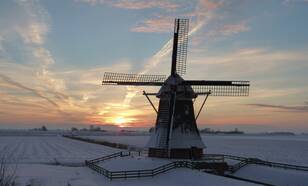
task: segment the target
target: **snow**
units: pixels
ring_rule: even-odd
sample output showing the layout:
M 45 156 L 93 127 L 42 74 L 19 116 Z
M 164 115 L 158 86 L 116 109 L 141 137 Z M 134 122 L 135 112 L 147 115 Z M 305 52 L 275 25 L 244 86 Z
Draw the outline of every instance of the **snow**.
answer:
M 249 157 L 254 157 L 269 161 L 273 161 L 277 162 L 301 165 L 304 166 L 308 166 L 308 136 L 259 136 L 237 135 L 232 136 L 230 135 L 220 135 L 216 136 L 208 135 L 203 135 L 202 137 L 203 141 L 207 147 L 205 151 L 207 153 L 214 153 L 226 154 Z M 86 138 L 99 139 L 117 143 L 121 143 L 139 147 L 144 147 L 148 140 L 149 140 L 149 136 L 85 136 Z
M 150 138 L 150 136 L 145 135 L 139 136 L 127 135 L 129 136 L 121 135 L 117 135 L 113 136 L 109 135 L 107 136 L 80 136 L 80 137 L 92 139 L 103 140 L 112 142 L 125 144 L 133 146 L 141 147 L 141 148 L 145 147 L 146 144 Z
M 39 186 L 68 186 L 68 184 L 71 186 L 98 186 L 102 185 L 117 186 L 145 186 L 143 185 L 152 186 L 165 186 L 163 185 L 174 186 L 188 185 L 201 186 L 205 185 L 212 186 L 255 186 L 256 184 L 249 183 L 213 175 L 201 172 L 194 170 L 184 169 L 184 168 L 172 170 L 154 177 L 141 178 L 131 179 L 110 180 L 103 176 L 98 174 L 86 167 L 68 167 L 45 165 L 38 165 L 33 164 L 29 165 L 23 165 L 19 167 L 18 176 L 19 176 L 18 181 L 20 185 L 24 185 L 28 183 L 37 183 L 33 186 L 41 185 Z
M 295 164 L 304 166 L 308 166 L 308 136 L 202 136 L 203 140 L 207 147 L 206 152 L 209 153 L 221 153 L 240 156 L 250 157 L 254 157 L 262 159 L 267 161 L 271 161 L 291 164 Z
M 256 180 L 263 182 L 281 186 L 307 186 L 308 184 L 308 172 L 290 170 L 278 168 L 274 168 L 256 165 L 247 165 L 235 173 L 235 176 L 241 177 L 249 179 Z
M 108 147 L 65 138 L 56 135 L 52 136 L 48 135 L 35 136 L 25 135 L 19 135 L 17 136 L 0 136 L 0 154 L 11 153 L 12 164 L 16 159 L 18 164 L 17 175 L 17 182 L 22 186 L 28 184 L 46 186 L 62 185 L 79 186 L 88 186 L 109 185 L 113 186 L 126 185 L 130 186 L 153 185 L 224 185 L 256 185 L 250 183 L 204 173 L 196 170 L 184 169 L 174 169 L 154 177 L 123 180 L 115 180 L 111 181 L 88 168 L 83 166 L 84 160 L 95 158 L 111 154 L 121 150 Z M 207 152 L 212 153 L 221 153 L 257 157 L 269 160 L 302 165 L 305 163 L 308 164 L 308 141 L 307 137 L 288 137 L 240 136 L 201 136 L 207 146 Z M 308 185 L 308 173 L 299 171 L 288 170 L 254 165 L 247 165 L 234 174 L 237 176 L 282 186 L 293 185 Z M 108 160 L 102 163 L 103 167 L 113 170 L 151 169 L 170 162 L 170 160 L 135 156 L 131 156 Z M 150 136 L 92 136 L 91 138 L 99 139 L 142 147 L 147 141 Z
M 154 177 L 123 180 L 115 180 L 111 181 L 103 176 L 82 165 L 85 160 L 99 157 L 120 151 L 116 149 L 100 145 L 92 144 L 80 141 L 64 138 L 60 136 L 39 136 L 19 135 L 17 136 L 0 136 L 0 155 L 10 153 L 12 154 L 9 166 L 17 166 L 17 185 L 22 186 L 31 184 L 31 186 L 97 186 L 102 185 L 119 186 L 123 185 L 132 186 L 141 186 L 146 185 L 150 186 L 159 185 L 194 185 L 199 186 L 206 184 L 210 186 L 234 185 L 242 186 L 256 185 L 245 182 L 217 176 L 189 169 L 175 169 Z M 153 168 L 169 162 L 169 160 L 140 157 L 123 157 L 124 159 L 117 161 L 112 160 L 104 162 L 104 165 L 113 170 L 138 168 Z
M 135 156 L 130 156 L 126 157 L 120 157 L 113 159 L 109 160 L 105 162 L 100 163 L 99 165 L 107 169 L 112 171 L 129 170 L 136 170 L 149 169 L 153 169 L 157 167 L 161 166 L 165 164 L 171 163 L 171 161 L 167 159 L 151 158 L 147 157 Z
M 83 164 L 85 159 L 91 159 L 103 156 L 114 153 L 121 150 L 98 145 L 92 144 L 80 141 L 73 140 L 61 137 L 62 136 L 0 136 L 0 155 L 3 153 L 12 154 L 11 159 L 13 161 L 18 161 L 18 163 L 34 163 L 57 164 L 61 163 L 66 164 Z

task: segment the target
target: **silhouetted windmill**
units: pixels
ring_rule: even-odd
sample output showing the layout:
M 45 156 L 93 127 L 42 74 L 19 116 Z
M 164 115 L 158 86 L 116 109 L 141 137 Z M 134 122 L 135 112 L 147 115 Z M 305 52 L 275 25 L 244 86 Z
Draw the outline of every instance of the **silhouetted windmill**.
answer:
M 105 72 L 102 85 L 118 85 L 141 86 L 161 86 L 159 93 L 146 93 L 144 90 L 143 93 L 151 104 L 157 115 L 155 130 L 152 134 L 147 146 L 149 149 L 149 156 L 154 157 L 185 158 L 200 158 L 203 154 L 204 145 L 200 136 L 196 123 L 196 121 L 209 95 L 216 96 L 248 96 L 249 92 L 249 81 L 229 81 L 195 80 L 185 80 L 180 76 L 186 73 L 186 65 L 188 38 L 189 19 L 176 19 L 174 27 L 173 50 L 172 54 L 171 73 L 167 80 L 165 75 L 126 74 L 122 73 L 115 73 Z M 204 95 L 206 96 L 196 117 L 194 113 L 193 100 L 199 95 Z M 155 95 L 159 99 L 159 106 L 157 110 L 149 98 L 148 95 Z

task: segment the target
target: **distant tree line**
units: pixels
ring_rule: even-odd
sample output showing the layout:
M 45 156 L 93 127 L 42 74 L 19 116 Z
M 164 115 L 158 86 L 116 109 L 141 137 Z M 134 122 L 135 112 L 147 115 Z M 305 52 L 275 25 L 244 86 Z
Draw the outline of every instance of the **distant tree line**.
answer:
M 89 128 L 83 128 L 79 129 L 75 127 L 73 127 L 72 126 L 71 131 L 98 131 L 105 132 L 107 131 L 100 128 L 102 127 L 98 126 L 90 125 Z
M 35 131 L 48 131 L 47 127 L 45 126 L 41 126 L 43 127 L 37 128 L 30 129 L 30 130 Z
M 200 133 L 213 134 L 244 134 L 244 132 L 239 130 L 237 129 L 239 128 L 235 128 L 235 129 L 230 131 L 226 131 L 214 130 L 210 128 L 205 128 L 201 130 L 200 129 Z

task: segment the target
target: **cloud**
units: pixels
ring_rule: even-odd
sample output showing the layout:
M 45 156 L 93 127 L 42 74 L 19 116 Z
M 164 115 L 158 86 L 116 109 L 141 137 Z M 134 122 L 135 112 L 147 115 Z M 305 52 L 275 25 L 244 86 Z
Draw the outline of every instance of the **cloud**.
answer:
M 36 48 L 35 48 L 33 52 L 34 56 L 39 59 L 41 63 L 45 66 L 52 64 L 56 63 L 55 62 L 49 51 L 47 49 L 40 47 Z
M 173 22 L 174 18 L 172 17 L 158 16 L 160 17 L 148 19 L 143 21 L 142 22 L 137 24 L 138 25 L 134 27 L 129 31 L 136 32 L 153 32 L 158 33 L 171 32 L 173 27 Z
M 308 104 L 306 101 L 304 105 L 295 106 L 279 105 L 263 104 L 247 104 L 245 105 L 255 107 L 269 109 L 272 111 L 279 111 L 296 112 L 308 112 Z
M 222 2 L 220 1 L 202 0 L 199 0 L 201 6 L 203 6 L 205 8 L 209 9 L 213 10 L 211 9 L 216 9 L 220 7 L 221 5 L 222 7 Z
M 63 113 L 67 117 L 71 117 L 70 112 L 77 108 L 74 100 L 64 92 L 66 88 L 64 81 L 60 78 L 56 78 L 53 72 L 48 69 L 50 65 L 55 64 L 56 61 L 50 52 L 45 46 L 45 42 L 50 28 L 48 12 L 36 1 L 29 0 L 27 1 L 16 1 L 15 6 L 19 8 L 20 11 L 15 14 L 18 19 L 12 19 L 3 31 L 2 27 L 0 31 L 5 34 L 0 37 L 8 43 L 12 42 L 11 38 L 17 38 L 22 40 L 20 47 L 26 52 L 27 57 L 23 57 L 22 61 L 16 61 L 8 55 L 3 55 L 0 59 L 1 63 L 0 74 L 1 74 L 0 79 L 4 83 L 0 85 L 5 88 L 2 90 L 5 91 L 12 95 L 17 101 L 20 96 L 24 98 L 19 102 L 30 105 L 36 105 L 40 103 L 39 97 L 51 104 L 50 113 L 55 113 L 54 118 L 57 113 L 60 117 Z M 17 92 L 11 87 L 13 87 L 25 90 L 31 93 Z M 2 103 L 7 103 L 9 96 L 4 96 Z M 23 114 L 24 110 L 15 110 L 15 114 Z M 19 104 L 15 104 L 12 106 L 21 105 Z M 16 35 L 20 37 L 11 37 Z M 43 112 L 39 114 L 45 115 Z
M 4 75 L 0 74 L 0 78 L 3 79 L 1 80 L 9 84 L 25 90 L 29 91 L 35 95 L 45 100 L 51 104 L 52 105 L 56 107 L 59 107 L 59 105 L 55 102 L 41 93 L 41 92 L 35 89 L 27 87 L 28 86 L 23 85 L 20 83 L 15 81 L 8 77 Z
M 21 7 L 23 12 L 21 12 L 23 17 L 22 18 L 23 22 L 18 24 L 16 24 L 16 28 L 22 37 L 25 43 L 36 45 L 40 45 L 44 44 L 46 37 L 47 33 L 49 32 L 50 26 L 49 21 L 50 23 L 50 18 L 48 13 L 37 1 L 33 0 L 30 0 L 26 1 L 17 1 L 17 2 L 20 6 Z
M 206 0 L 201 0 L 197 1 L 193 1 L 194 5 L 193 9 L 187 12 L 188 11 L 182 13 L 178 13 L 175 15 L 174 13 L 170 14 L 168 13 L 170 12 L 163 12 L 162 15 L 157 15 L 152 18 L 149 18 L 142 21 L 138 23 L 133 27 L 129 31 L 136 32 L 163 33 L 167 32 L 169 33 L 172 31 L 173 27 L 173 22 L 175 17 L 188 17 L 192 19 L 190 20 L 196 19 L 196 23 L 192 22 L 190 23 L 194 28 L 202 22 L 203 24 L 213 18 L 214 18 L 213 13 L 218 7 L 222 6 L 222 5 L 221 1 L 217 2 Z M 180 6 L 189 7 L 193 3 L 188 1 L 184 3 Z
M 46 24 L 37 23 L 33 23 L 28 25 L 27 26 L 27 27 L 22 29 L 21 31 L 20 31 L 23 38 L 26 43 L 37 44 L 39 45 L 44 43 L 45 41 L 45 36 L 47 33 L 48 29 Z
M 134 0 L 130 1 L 124 0 L 120 0 L 113 3 L 111 3 L 113 7 L 128 9 L 140 9 L 155 8 L 159 8 L 169 10 L 174 10 L 178 8 L 179 8 L 180 5 L 176 3 L 170 2 L 172 1 L 162 0 L 149 1 L 139 0 Z
M 216 34 L 220 34 L 226 36 L 227 36 L 240 33 L 241 32 L 245 32 L 250 30 L 251 29 L 247 26 L 246 22 L 242 21 L 242 22 L 234 24 L 227 24 L 223 25 L 223 27 L 217 30 L 216 33 Z
M 281 2 L 285 5 L 287 5 L 293 3 L 308 3 L 308 0 L 284 0 Z
M 0 34 L 0 54 L 5 51 L 2 43 L 4 40 L 2 36 Z
M 214 56 L 210 56 L 202 51 L 195 52 L 190 59 L 190 63 L 194 65 L 199 65 L 207 63 L 208 67 L 215 68 L 220 68 L 224 69 L 223 74 L 225 76 L 231 73 L 234 75 L 253 75 L 262 73 L 267 72 L 272 69 L 275 69 L 275 74 L 280 70 L 287 70 L 285 66 L 289 66 L 290 62 L 297 63 L 304 68 L 307 67 L 307 63 L 303 63 L 303 61 L 308 62 L 308 55 L 305 50 L 301 51 L 295 51 L 287 50 L 289 51 L 281 50 L 277 50 L 262 48 L 243 48 L 241 49 L 237 49 L 228 53 L 221 55 Z M 293 67 L 299 67 L 294 65 L 293 65 Z M 261 75 L 264 77 L 265 73 Z M 269 72 L 268 75 L 272 75 Z M 215 73 L 219 76 L 220 74 Z
M 157 0 L 153 1 L 147 0 L 75 0 L 78 2 L 89 3 L 87 4 L 94 5 L 99 4 L 104 5 L 108 5 L 116 8 L 129 9 L 134 9 L 138 10 L 141 9 L 158 8 L 168 10 L 174 10 L 180 7 L 179 3 L 171 2 L 173 1 L 163 0 Z

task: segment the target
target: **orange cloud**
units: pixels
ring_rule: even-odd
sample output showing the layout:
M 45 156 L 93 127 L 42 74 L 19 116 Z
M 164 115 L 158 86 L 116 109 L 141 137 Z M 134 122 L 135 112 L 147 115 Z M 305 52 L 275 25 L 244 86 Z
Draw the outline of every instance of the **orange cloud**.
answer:
M 211 9 L 216 9 L 221 6 L 222 6 L 222 3 L 220 2 L 208 0 L 199 0 L 200 5 L 204 7 L 205 8 L 209 9 L 213 10 Z
M 170 17 L 160 16 L 159 17 L 146 20 L 140 23 L 136 26 L 131 29 L 132 32 L 153 32 L 160 33 L 167 32 L 171 32 L 173 27 L 173 22 L 174 18 Z

